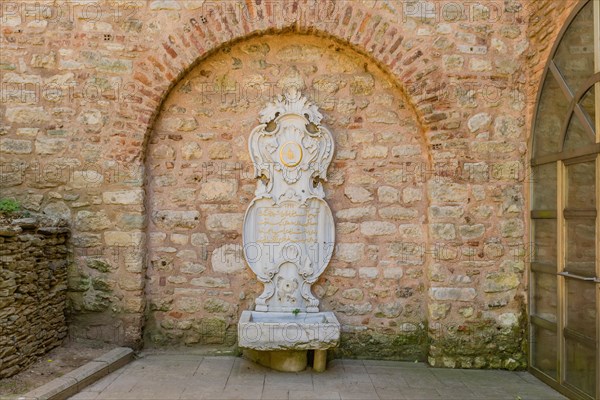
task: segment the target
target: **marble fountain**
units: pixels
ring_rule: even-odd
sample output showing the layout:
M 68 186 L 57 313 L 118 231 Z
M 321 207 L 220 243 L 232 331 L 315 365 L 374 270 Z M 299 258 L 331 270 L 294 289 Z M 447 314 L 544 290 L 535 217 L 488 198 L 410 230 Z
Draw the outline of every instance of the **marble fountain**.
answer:
M 335 228 L 332 213 L 326 201 L 322 185 L 333 156 L 334 144 L 332 134 L 320 124 L 322 117 L 317 108 L 297 91 L 291 90 L 270 103 L 261 111 L 259 120 L 261 124 L 252 131 L 249 138 L 249 149 L 257 181 L 255 195 L 246 212 L 243 228 L 244 257 L 257 278 L 264 286 L 264 291 L 255 301 L 255 310 L 243 311 L 238 326 L 238 343 L 246 358 L 279 371 L 299 371 L 306 368 L 308 351 L 314 351 L 313 370 L 322 371 L 326 369 L 327 349 L 339 345 L 340 325 L 333 312 L 319 312 L 319 302 L 310 289 L 330 262 L 335 242 Z

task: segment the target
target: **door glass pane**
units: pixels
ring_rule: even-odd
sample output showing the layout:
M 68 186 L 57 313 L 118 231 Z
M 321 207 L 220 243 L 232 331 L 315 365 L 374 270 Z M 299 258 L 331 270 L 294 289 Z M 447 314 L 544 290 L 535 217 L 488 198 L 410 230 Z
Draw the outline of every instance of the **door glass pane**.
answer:
M 586 93 L 583 97 L 580 103 L 582 107 L 585 111 L 592 125 L 595 127 L 596 107 L 595 103 L 596 99 L 595 90 L 596 92 L 595 86 L 592 86 Z
M 547 73 L 539 102 L 535 123 L 534 142 L 534 158 L 559 152 L 558 143 L 561 132 L 561 128 L 567 116 L 567 110 L 569 103 L 551 73 Z
M 568 129 L 567 130 L 565 141 L 563 149 L 565 151 L 571 150 L 587 146 L 593 144 L 593 140 L 589 133 L 585 129 L 577 115 L 572 114 Z
M 572 273 L 591 277 L 595 276 L 595 258 L 596 244 L 595 219 L 591 213 L 591 216 L 585 216 L 571 217 L 566 220 L 566 252 L 565 269 Z M 594 211 L 596 206 L 595 161 L 591 161 L 567 166 L 567 209 L 575 211 Z
M 593 10 L 593 2 L 589 1 L 581 10 L 572 22 L 561 40 L 554 58 L 554 61 L 567 83 L 573 93 L 577 91 L 585 80 L 594 73 L 594 33 Z
M 531 274 L 532 280 L 532 298 L 531 313 L 534 315 L 551 322 L 556 322 L 557 308 L 557 276 L 554 274 L 538 273 L 534 272 Z
M 566 373 L 565 380 L 566 382 L 593 397 L 595 396 L 596 378 L 596 350 L 570 338 L 565 338 L 566 350 Z
M 567 278 L 565 282 L 566 288 L 566 303 L 565 356 L 565 364 L 566 370 L 565 381 L 593 397 L 595 393 L 596 369 L 596 349 L 594 345 L 596 341 L 596 283 Z M 575 335 L 569 333 L 575 331 Z
M 566 233 L 567 237 L 566 250 L 565 270 L 574 274 L 591 277 L 595 276 L 595 218 L 575 218 L 566 220 Z
M 567 291 L 566 308 L 567 315 L 566 322 L 566 327 L 579 333 L 595 341 L 596 339 L 596 312 L 595 283 L 570 278 L 566 278 L 566 293 Z
M 556 202 L 557 168 L 556 163 L 540 165 L 532 168 L 533 200 L 532 202 L 533 210 L 556 210 Z
M 557 350 L 558 346 L 557 336 L 555 332 L 545 329 L 535 325 L 532 325 L 532 362 L 534 367 L 542 371 L 555 379 L 557 378 Z
M 557 253 L 557 240 L 556 236 L 557 232 L 557 225 L 555 219 L 538 219 L 531 221 L 533 222 L 534 236 L 534 249 L 532 259 L 533 262 L 552 265 L 556 265 Z
M 566 208 L 574 210 L 594 210 L 596 205 L 595 166 L 595 161 L 583 162 L 585 163 L 574 164 L 567 167 L 567 201 Z

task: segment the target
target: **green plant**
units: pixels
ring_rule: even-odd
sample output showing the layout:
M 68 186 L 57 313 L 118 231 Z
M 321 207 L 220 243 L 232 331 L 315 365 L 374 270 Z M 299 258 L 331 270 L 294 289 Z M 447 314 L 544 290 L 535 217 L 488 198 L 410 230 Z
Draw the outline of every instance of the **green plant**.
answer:
M 300 312 L 300 309 L 297 308 L 293 310 L 292 309 L 292 313 L 295 315 L 293 316 L 297 316 Z
M 19 204 L 16 200 L 12 199 L 0 199 L 0 212 L 9 213 L 15 212 L 19 210 L 20 209 L 20 205 Z

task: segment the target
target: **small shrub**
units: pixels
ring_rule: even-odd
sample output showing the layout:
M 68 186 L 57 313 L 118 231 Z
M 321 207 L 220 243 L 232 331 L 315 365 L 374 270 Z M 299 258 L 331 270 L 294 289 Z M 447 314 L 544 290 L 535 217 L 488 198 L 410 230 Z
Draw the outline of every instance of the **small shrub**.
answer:
M 0 199 L 0 213 L 10 213 L 18 211 L 20 207 L 19 203 L 13 199 Z

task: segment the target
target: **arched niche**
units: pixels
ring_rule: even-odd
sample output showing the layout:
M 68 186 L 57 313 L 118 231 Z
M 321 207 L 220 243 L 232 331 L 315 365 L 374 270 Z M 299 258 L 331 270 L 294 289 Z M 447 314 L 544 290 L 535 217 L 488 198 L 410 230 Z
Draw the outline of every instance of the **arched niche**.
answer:
M 241 252 L 241 233 L 243 214 L 254 195 L 255 185 L 247 140 L 258 119 L 258 113 L 273 96 L 292 86 L 316 103 L 324 116 L 323 123 L 333 134 L 336 150 L 325 187 L 325 198 L 332 209 L 336 224 L 336 249 L 330 265 L 312 289 L 321 300 L 321 310 L 335 310 L 341 322 L 348 327 L 386 335 L 399 334 L 407 322 L 416 326 L 426 319 L 425 295 L 426 267 L 423 252 L 427 236 L 425 183 L 429 169 L 421 128 L 400 87 L 370 59 L 334 40 L 309 35 L 283 33 L 254 37 L 223 47 L 199 63 L 182 78 L 165 99 L 150 136 L 146 154 L 148 223 L 147 310 L 146 338 L 150 343 L 234 345 L 235 326 L 242 310 L 249 309 L 263 288 L 246 265 Z

